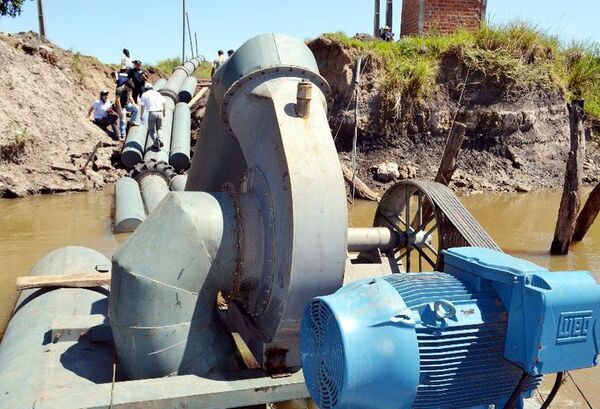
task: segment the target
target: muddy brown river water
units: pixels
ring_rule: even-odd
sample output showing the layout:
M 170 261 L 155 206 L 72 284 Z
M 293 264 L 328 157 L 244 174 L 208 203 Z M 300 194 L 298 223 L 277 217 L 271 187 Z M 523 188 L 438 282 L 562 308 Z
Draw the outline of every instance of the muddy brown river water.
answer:
M 17 276 L 26 275 L 34 263 L 46 253 L 56 248 L 68 245 L 80 245 L 96 249 L 109 257 L 127 237 L 127 235 L 112 235 L 113 189 L 103 191 L 69 195 L 40 196 L 16 200 L 0 199 L 0 337 L 9 318 L 16 298 L 15 281 Z M 548 251 L 552 238 L 561 191 L 544 191 L 527 194 L 491 194 L 462 197 L 462 201 L 475 217 L 505 251 L 513 255 L 528 259 L 552 270 L 589 270 L 600 283 L 600 220 L 593 226 L 584 241 L 574 246 L 568 256 L 550 257 Z M 600 367 L 571 373 L 575 382 L 570 378 L 561 392 L 559 401 L 552 407 L 600 408 Z M 370 202 L 358 202 L 350 207 L 350 226 L 370 226 L 376 206 Z M 577 385 L 591 402 L 588 406 L 577 389 Z M 552 380 L 548 380 L 542 390 L 548 390 Z

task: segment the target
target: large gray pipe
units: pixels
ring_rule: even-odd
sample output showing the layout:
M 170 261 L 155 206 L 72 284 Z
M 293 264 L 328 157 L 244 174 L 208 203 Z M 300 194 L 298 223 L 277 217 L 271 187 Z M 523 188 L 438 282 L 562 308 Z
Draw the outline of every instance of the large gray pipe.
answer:
M 160 93 L 172 99 L 175 103 L 179 103 L 179 91 L 181 90 L 185 80 L 190 76 L 191 76 L 196 69 L 201 64 L 202 60 L 198 58 L 194 58 L 184 63 L 184 65 L 176 68 L 171 76 L 168 81 L 162 89 L 161 87 Z
M 119 360 L 130 377 L 136 379 L 181 374 L 204 374 L 213 369 L 229 369 L 233 367 L 234 348 L 231 336 L 219 325 L 215 307 L 217 291 L 231 284 L 236 267 L 236 212 L 231 196 L 227 193 L 171 192 L 162 204 L 114 255 L 110 303 L 111 326 Z M 165 246 L 165 242 L 178 244 Z
M 162 143 L 163 141 L 163 147 L 157 150 L 153 148 L 153 140 L 148 134 L 146 141 L 144 159 L 144 161 L 147 165 L 151 160 L 155 160 L 158 162 L 163 162 L 168 163 L 169 159 L 171 142 L 172 137 L 173 117 L 175 106 L 174 102 L 169 98 L 165 98 L 165 110 L 162 124 L 162 128 L 160 132 Z
M 169 186 L 171 191 L 184 191 L 187 180 L 187 175 L 177 175 L 171 179 Z
M 123 165 L 129 168 L 132 168 L 143 160 L 143 154 L 146 141 L 147 131 L 147 126 L 134 126 L 129 131 L 121 155 L 121 161 Z
M 146 209 L 148 213 L 151 213 L 165 197 L 169 191 L 168 185 L 164 178 L 161 175 L 149 173 L 151 174 L 144 175 L 140 181 L 141 192 Z
M 155 91 L 160 91 L 166 84 L 168 79 L 160 78 L 153 84 L 153 87 Z
M 144 206 L 140 192 L 140 188 L 137 181 L 129 177 L 123 177 L 117 181 L 115 189 L 115 224 L 114 229 L 115 233 L 132 232 L 142 223 L 146 216 Z
M 23 409 L 35 407 L 38 397 L 45 390 L 71 386 L 68 381 L 75 377 L 70 370 L 61 371 L 57 368 L 47 366 L 49 345 L 52 341 L 48 332 L 56 317 L 76 317 L 94 314 L 103 315 L 106 319 L 108 302 L 106 294 L 84 289 L 64 288 L 51 291 L 37 289 L 22 291 L 0 346 L 0 407 L 5 408 Z M 109 383 L 111 379 L 111 364 L 113 357 L 112 346 L 106 343 L 74 343 L 62 342 L 52 346 L 55 354 L 59 348 L 65 349 L 60 359 L 63 366 L 77 371 L 77 379 L 86 378 L 98 383 Z M 110 261 L 104 256 L 96 251 L 81 247 L 65 247 L 49 253 L 39 260 L 31 270 L 30 275 L 35 276 L 70 274 L 98 271 L 97 266 L 110 267 Z M 87 365 L 83 366 L 78 360 L 85 353 Z
M 197 80 L 194 76 L 190 76 L 183 82 L 182 87 L 178 93 L 179 101 L 182 102 L 189 103 L 195 94 L 196 89 L 197 85 Z
M 190 109 L 187 103 L 181 102 L 176 105 L 174 116 L 170 155 L 169 162 L 178 172 L 187 169 L 190 164 L 191 123 L 191 114 Z

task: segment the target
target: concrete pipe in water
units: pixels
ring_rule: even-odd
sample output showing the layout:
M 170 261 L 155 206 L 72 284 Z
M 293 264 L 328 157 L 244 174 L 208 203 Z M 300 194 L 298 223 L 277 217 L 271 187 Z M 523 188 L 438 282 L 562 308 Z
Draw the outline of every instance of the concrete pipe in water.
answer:
M 142 223 L 146 216 L 139 185 L 135 179 L 128 177 L 123 177 L 117 181 L 115 189 L 115 222 L 114 229 L 115 233 L 132 232 Z
M 147 131 L 147 126 L 134 126 L 129 130 L 121 155 L 121 163 L 128 168 L 132 168 L 143 160 L 143 154 L 146 141 Z
M 187 169 L 190 164 L 191 123 L 191 114 L 189 106 L 184 101 L 176 105 L 174 116 L 170 155 L 169 162 L 178 172 Z
M 60 342 L 53 344 L 49 332 L 55 317 L 74 318 L 85 316 L 96 315 L 103 321 L 107 319 L 108 293 L 105 289 L 97 288 L 93 291 L 88 289 L 69 288 L 53 289 L 35 289 L 22 291 L 0 346 L 0 407 L 5 408 L 33 408 L 42 391 L 71 386 L 83 378 L 92 379 L 98 383 L 111 383 L 113 353 L 112 346 L 106 343 L 72 342 Z M 31 270 L 30 275 L 35 276 L 70 274 L 89 272 L 110 268 L 110 262 L 105 256 L 94 250 L 82 247 L 66 247 L 52 251 L 39 260 Z M 47 368 L 48 353 L 62 353 L 61 360 L 63 368 Z M 85 353 L 87 365 L 82 366 L 78 358 Z

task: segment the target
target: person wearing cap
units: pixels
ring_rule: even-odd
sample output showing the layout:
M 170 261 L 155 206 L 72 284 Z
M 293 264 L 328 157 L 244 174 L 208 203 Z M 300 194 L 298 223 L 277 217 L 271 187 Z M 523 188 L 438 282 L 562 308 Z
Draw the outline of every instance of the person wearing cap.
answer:
M 137 104 L 138 98 L 144 91 L 145 83 L 148 79 L 146 72 L 143 70 L 141 61 L 135 59 L 133 62 L 134 68 L 130 69 L 128 75 L 133 84 L 133 91 L 132 93 L 134 102 Z
M 380 39 L 387 42 L 392 42 L 394 39 L 394 33 L 392 33 L 390 27 L 388 26 L 384 26 L 380 35 Z
M 126 115 L 128 111 L 131 115 L 130 123 L 137 124 L 138 109 L 135 103 L 134 103 L 132 95 L 133 85 L 130 81 L 126 81 L 121 85 L 116 88 L 116 98 L 115 105 L 119 119 L 119 128 L 120 134 L 124 137 L 126 134 Z
M 227 57 L 229 58 L 233 55 L 235 51 L 232 49 L 231 49 L 227 51 Z
M 217 58 L 213 61 L 211 73 L 211 78 L 213 77 L 215 72 L 224 64 L 227 58 L 226 58 L 223 50 L 219 50 Z
M 113 110 L 113 103 L 108 99 L 109 92 L 105 90 L 100 92 L 100 98 L 93 102 L 89 109 L 88 109 L 86 118 L 89 119 L 93 111 L 93 122 L 102 128 L 111 127 L 116 137 L 120 139 L 121 136 L 116 124 L 118 116 Z
M 160 93 L 153 89 L 153 85 L 149 83 L 145 86 L 146 90 L 141 97 L 141 116 L 143 117 L 145 109 L 148 111 L 148 133 L 153 141 L 153 148 L 159 150 L 163 145 L 161 137 L 162 122 L 164 114 L 165 104 L 165 99 Z

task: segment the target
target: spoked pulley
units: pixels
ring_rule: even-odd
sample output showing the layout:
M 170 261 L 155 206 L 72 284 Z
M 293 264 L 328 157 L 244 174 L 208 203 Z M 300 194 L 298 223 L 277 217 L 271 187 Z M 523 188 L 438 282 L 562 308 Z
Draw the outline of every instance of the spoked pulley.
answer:
M 406 272 L 443 270 L 443 260 L 439 253 L 443 250 L 454 247 L 482 247 L 501 250 L 481 226 L 460 202 L 449 187 L 435 182 L 410 180 L 400 182 L 390 188 L 384 195 L 378 207 L 374 222 L 374 227 L 387 227 L 397 234 L 397 245 L 391 250 L 387 250 L 388 256 L 393 256 Z

